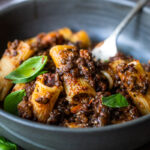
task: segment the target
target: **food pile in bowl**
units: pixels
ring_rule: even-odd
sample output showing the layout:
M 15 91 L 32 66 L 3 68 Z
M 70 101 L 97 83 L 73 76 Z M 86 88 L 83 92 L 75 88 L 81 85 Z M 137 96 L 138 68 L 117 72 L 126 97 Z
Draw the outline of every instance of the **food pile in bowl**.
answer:
M 92 57 L 91 52 L 95 44 L 92 43 L 87 33 L 83 30 L 74 33 L 68 28 L 63 28 L 58 30 L 47 33 L 41 33 L 35 37 L 23 41 L 15 40 L 12 42 L 8 42 L 8 45 L 0 61 L 0 78 L 1 82 L 0 87 L 0 100 L 3 101 L 3 109 L 8 112 L 19 116 L 23 118 L 51 125 L 61 126 L 73 128 L 99 127 L 108 125 L 121 123 L 135 119 L 143 115 L 150 113 L 150 89 L 149 85 L 150 75 L 150 64 L 142 64 L 130 56 L 127 56 L 119 52 L 117 55 L 104 62 L 100 60 L 96 60 Z

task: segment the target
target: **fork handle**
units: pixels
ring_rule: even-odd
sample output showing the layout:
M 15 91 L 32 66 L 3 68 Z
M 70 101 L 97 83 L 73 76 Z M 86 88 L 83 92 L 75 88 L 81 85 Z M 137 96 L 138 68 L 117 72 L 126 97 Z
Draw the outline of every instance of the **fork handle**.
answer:
M 123 20 L 116 28 L 112 34 L 111 36 L 115 37 L 116 39 L 121 31 L 122 33 L 122 31 L 130 21 L 142 8 L 148 1 L 150 1 L 150 0 L 143 0 L 139 0 L 136 5 L 129 13 Z

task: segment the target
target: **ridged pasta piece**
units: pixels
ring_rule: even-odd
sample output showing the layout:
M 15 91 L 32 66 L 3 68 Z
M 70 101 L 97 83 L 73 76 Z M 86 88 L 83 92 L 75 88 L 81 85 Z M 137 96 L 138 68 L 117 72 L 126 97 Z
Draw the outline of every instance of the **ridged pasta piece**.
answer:
M 82 95 L 84 94 L 90 96 L 95 96 L 96 94 L 96 92 L 95 91 L 87 81 L 88 80 L 86 80 L 82 78 L 74 78 L 70 75 L 72 74 L 64 74 L 63 77 L 64 81 L 64 85 L 67 96 L 67 100 L 74 103 L 74 98 L 82 94 Z M 74 46 L 64 45 L 54 46 L 50 51 L 50 55 L 52 58 L 57 68 L 60 69 L 65 70 L 65 64 L 61 62 L 63 62 L 63 60 L 68 60 L 68 57 L 73 56 L 76 51 L 76 48 Z
M 30 103 L 27 98 L 29 97 L 27 96 L 25 97 L 23 97 L 22 101 L 17 105 L 18 113 L 19 116 L 26 119 L 32 119 L 33 117 L 32 109 L 32 105 Z M 26 85 L 25 83 L 19 83 L 21 84 L 17 84 L 13 87 L 12 92 L 19 91 L 19 90 L 23 90 L 24 89 L 25 91 Z
M 37 42 L 37 38 L 35 37 L 31 38 L 28 39 L 24 41 L 31 46 Z
M 73 43 L 78 43 L 81 49 L 82 48 L 89 48 L 91 45 L 91 41 L 88 35 L 84 30 L 80 30 L 80 31 L 75 33 L 71 36 L 70 41 Z
M 65 40 L 62 34 L 61 34 L 57 31 L 51 31 L 53 32 L 43 33 L 42 33 L 38 35 L 37 36 L 26 40 L 26 44 L 27 43 L 35 48 L 36 52 L 37 51 L 41 49 L 42 50 L 46 48 L 49 48 L 56 45 L 62 44 L 66 41 Z
M 64 39 L 69 40 L 72 34 L 72 31 L 68 28 L 62 28 L 56 31 L 52 31 L 47 33 L 41 33 L 34 37 L 30 38 L 24 41 L 27 43 L 32 46 L 37 45 L 38 45 L 42 46 L 43 49 L 43 46 L 55 46 L 53 45 L 63 44 L 65 42 Z
M 66 28 L 59 29 L 58 32 L 63 35 L 64 38 L 69 41 L 75 44 L 78 44 L 80 48 L 89 48 L 90 45 L 91 47 L 91 41 L 87 33 L 88 32 L 86 32 L 83 30 L 81 30 L 75 33 L 72 32 L 69 28 L 65 27 Z
M 7 75 L 18 67 L 21 63 L 22 62 L 32 56 L 34 52 L 27 43 L 26 43 L 22 41 L 15 41 L 11 43 L 9 41 L 8 46 L 8 47 L 5 51 L 5 52 L 0 61 L 0 82 L 1 80 L 0 89 L 0 101 L 2 101 L 5 97 L 12 86 L 13 85 L 12 82 L 4 78 Z
M 13 87 L 12 92 L 15 92 L 16 91 L 25 89 L 26 84 L 24 83 L 20 83 L 18 84 L 17 84 Z
M 118 74 L 122 82 L 126 88 L 129 94 L 132 98 L 134 103 L 138 109 L 141 113 L 143 115 L 149 114 L 150 112 L 150 87 L 148 87 L 149 80 L 148 77 L 147 73 L 145 71 L 139 61 L 135 60 L 129 63 L 122 60 L 116 60 L 118 61 L 114 61 L 111 66 L 114 71 Z
M 63 89 L 63 87 L 61 86 L 57 86 L 55 85 L 51 87 L 48 87 L 48 86 L 44 84 L 44 79 L 43 75 L 41 75 L 37 77 L 35 84 L 35 88 L 33 92 L 30 100 L 28 101 L 30 101 L 32 105 L 34 117 L 35 116 L 39 122 L 46 122 L 49 116 L 49 113 L 52 111 L 56 101 L 57 101 L 57 99 L 60 93 Z
M 17 84 L 13 87 L 12 92 L 18 91 L 21 90 L 25 90 L 26 94 L 26 96 L 24 96 L 21 102 L 17 105 L 18 113 L 19 116 L 26 119 L 32 119 L 34 118 L 32 109 L 32 105 L 29 100 L 30 98 L 30 94 L 32 91 L 31 83 L 27 83 L 28 84 L 22 83 L 18 83 L 20 84 Z M 29 88 L 29 89 L 27 88 L 28 86 Z M 30 86 L 28 85 L 30 84 Z
M 58 45 L 63 44 L 67 41 L 70 41 L 71 43 L 76 44 L 81 48 L 89 48 L 90 45 L 91 47 L 91 41 L 88 35 L 84 30 L 80 30 L 79 32 L 73 33 L 70 28 L 64 27 L 66 28 L 57 29 L 59 30 L 54 31 L 44 34 L 44 33 L 32 38 L 25 40 L 27 41 L 24 41 L 30 45 L 36 45 L 37 42 L 39 45 L 39 41 L 42 47 L 45 46 L 49 45 L 50 46 Z
M 61 35 L 56 31 L 57 32 L 50 32 L 48 33 L 44 36 L 43 37 L 41 40 L 42 45 L 43 44 L 47 44 L 50 43 L 51 46 L 53 46 L 57 44 L 61 44 L 65 41 L 63 41 L 63 36 Z
M 77 102 L 73 99 L 75 98 L 82 95 L 93 96 L 93 98 L 96 94 L 96 93 L 93 87 L 91 87 L 91 86 L 85 79 L 81 78 L 73 78 L 71 74 L 65 74 L 64 77 L 64 86 L 67 96 L 67 100 L 71 103 L 75 103 Z
M 65 126 L 69 128 L 85 128 L 86 126 L 82 124 L 78 124 L 74 122 L 70 123 L 66 123 Z
M 62 61 L 67 59 L 69 56 L 73 56 L 74 52 L 76 51 L 76 47 L 68 45 L 59 45 L 52 47 L 50 50 L 50 55 L 52 58 L 57 68 L 61 69 L 61 68 L 65 67 L 65 65 Z
M 69 28 L 65 27 L 66 28 L 62 28 L 57 31 L 62 35 L 63 35 L 63 36 L 66 40 L 70 40 L 70 39 L 73 34 L 71 30 Z

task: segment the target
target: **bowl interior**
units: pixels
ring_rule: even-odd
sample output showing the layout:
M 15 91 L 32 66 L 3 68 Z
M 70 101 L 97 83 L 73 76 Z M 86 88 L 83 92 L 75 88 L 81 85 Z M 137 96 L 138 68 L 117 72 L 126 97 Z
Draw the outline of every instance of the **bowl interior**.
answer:
M 32 37 L 41 32 L 46 32 L 67 26 L 76 31 L 82 29 L 86 30 L 90 36 L 95 41 L 100 41 L 108 37 L 123 18 L 130 10 L 134 4 L 126 1 L 113 2 L 113 0 L 85 0 L 61 0 L 25 0 L 22 2 L 16 0 L 17 4 L 12 4 L 3 9 L 0 8 L 0 55 L 2 55 L 7 45 L 7 42 L 16 39 L 20 39 L 20 40 Z M 43 146 L 52 147 L 62 150 L 75 150 L 79 148 L 83 150 L 87 149 L 92 150 L 94 149 L 99 150 L 99 146 L 103 149 L 113 149 L 129 149 L 140 145 L 149 140 L 150 131 L 149 130 L 149 116 L 145 116 L 139 119 L 120 125 L 108 126 L 103 128 L 79 129 L 75 130 L 58 127 L 43 125 L 24 120 L 9 114 L 1 110 L 0 111 L 0 134 L 4 135 L 8 138 L 27 149 L 43 150 Z M 150 10 L 146 7 L 143 12 L 137 15 L 119 37 L 118 42 L 118 46 L 122 51 L 135 57 L 143 62 L 147 62 L 150 58 L 150 20 Z M 142 132 L 145 128 L 148 132 Z M 45 136 L 38 136 L 43 135 Z

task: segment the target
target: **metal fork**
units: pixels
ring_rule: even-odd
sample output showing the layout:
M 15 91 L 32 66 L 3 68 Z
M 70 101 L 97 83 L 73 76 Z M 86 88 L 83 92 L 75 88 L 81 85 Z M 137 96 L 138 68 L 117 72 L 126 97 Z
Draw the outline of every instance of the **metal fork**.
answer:
M 116 55 L 118 51 L 117 46 L 117 39 L 119 35 L 121 32 L 131 20 L 141 9 L 149 0 L 139 0 L 136 5 L 123 20 L 116 28 L 114 31 L 108 38 L 101 42 L 93 49 L 92 54 L 96 59 L 101 59 L 101 61 L 104 61 L 108 60 L 111 56 L 112 57 Z

